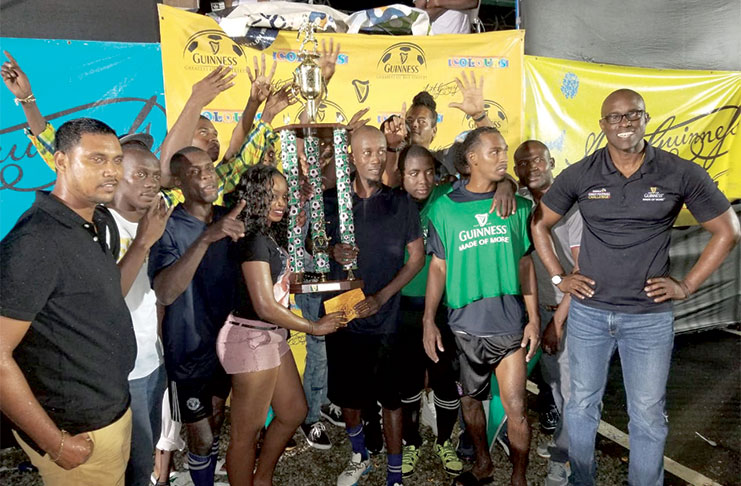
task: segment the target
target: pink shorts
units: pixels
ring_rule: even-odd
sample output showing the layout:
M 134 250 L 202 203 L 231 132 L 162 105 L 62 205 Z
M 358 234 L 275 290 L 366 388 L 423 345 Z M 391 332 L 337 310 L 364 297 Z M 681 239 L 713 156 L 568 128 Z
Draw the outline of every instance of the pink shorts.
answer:
M 254 372 L 278 367 L 284 354 L 290 351 L 287 341 L 287 330 L 262 321 L 247 320 L 229 315 L 217 338 L 217 354 L 224 369 L 229 374 L 235 374 L 247 372 Z

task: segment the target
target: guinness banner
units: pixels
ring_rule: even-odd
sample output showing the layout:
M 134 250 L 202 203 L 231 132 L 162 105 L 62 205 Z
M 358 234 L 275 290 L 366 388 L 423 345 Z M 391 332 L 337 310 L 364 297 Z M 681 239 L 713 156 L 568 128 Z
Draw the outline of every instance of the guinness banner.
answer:
M 609 93 L 618 88 L 632 88 L 645 98 L 646 108 L 651 117 L 646 130 L 646 140 L 656 147 L 669 151 L 703 166 L 730 200 L 741 198 L 741 135 L 739 131 L 739 118 L 741 102 L 741 73 L 652 69 L 606 65 L 530 56 L 524 56 L 526 121 L 524 125 L 524 138 L 536 138 L 545 142 L 556 160 L 557 171 L 581 159 L 607 143 L 598 125 L 602 101 Z M 679 225 L 695 223 L 684 211 L 678 221 Z
M 462 111 L 447 107 L 450 102 L 462 100 L 455 79 L 465 69 L 485 78 L 484 95 L 489 116 L 504 134 L 510 146 L 516 147 L 520 140 L 523 45 L 524 31 L 508 31 L 480 34 L 425 37 L 330 34 L 333 39 L 341 45 L 336 72 L 329 85 L 327 98 L 319 107 L 318 122 L 336 123 L 339 115 L 346 122 L 361 108 L 370 107 L 371 124 L 377 126 L 392 113 L 399 113 L 405 101 L 409 107 L 414 94 L 426 89 L 437 101 L 438 130 L 430 148 L 436 149 L 448 146 L 459 133 L 475 125 Z M 172 126 L 190 94 L 192 85 L 219 65 L 230 66 L 238 73 L 235 86 L 221 94 L 202 113 L 213 121 L 220 133 L 221 147 L 227 147 L 234 123 L 240 116 L 248 97 L 250 84 L 245 68 L 253 66 L 253 57 L 265 53 L 269 65 L 278 62 L 273 82 L 276 87 L 292 81 L 292 73 L 299 61 L 296 32 L 260 29 L 256 35 L 234 40 L 225 35 L 213 19 L 159 4 L 162 52 L 168 125 Z M 287 110 L 291 123 L 297 122 L 301 106 L 297 104 Z M 282 113 L 274 122 L 275 126 L 284 125 Z M 318 34 L 318 39 L 329 39 L 329 34 Z

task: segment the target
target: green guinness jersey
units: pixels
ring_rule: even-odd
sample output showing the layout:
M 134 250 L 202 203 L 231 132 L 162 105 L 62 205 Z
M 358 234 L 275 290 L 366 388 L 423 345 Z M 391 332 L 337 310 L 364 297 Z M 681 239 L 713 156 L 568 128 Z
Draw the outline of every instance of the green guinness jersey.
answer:
M 455 202 L 449 194 L 439 198 L 432 206 L 429 212 L 429 221 L 434 227 L 445 250 L 446 268 L 446 303 L 449 308 L 458 309 L 481 299 L 510 295 L 521 295 L 519 276 L 519 262 L 531 246 L 528 231 L 528 221 L 531 203 L 521 196 L 516 196 L 517 209 L 515 214 L 504 220 L 490 211 L 491 199 Z
M 425 246 L 427 241 L 429 213 L 434 202 L 440 197 L 451 192 L 452 188 L 452 184 L 442 184 L 433 188 L 428 198 L 419 211 Z M 410 297 L 425 297 L 427 278 L 431 255 L 426 255 L 425 267 L 402 289 L 401 294 Z M 408 254 L 405 249 L 405 263 L 408 259 Z

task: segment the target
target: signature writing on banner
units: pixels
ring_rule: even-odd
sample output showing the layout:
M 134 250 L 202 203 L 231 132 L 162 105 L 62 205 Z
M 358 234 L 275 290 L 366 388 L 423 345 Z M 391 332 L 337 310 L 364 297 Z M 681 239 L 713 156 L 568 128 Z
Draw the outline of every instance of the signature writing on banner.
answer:
M 713 167 L 718 160 L 728 155 L 729 151 L 730 139 L 737 134 L 741 112 L 741 105 L 726 105 L 705 113 L 682 120 L 675 115 L 668 116 L 659 123 L 657 128 L 651 133 L 646 133 L 645 138 L 647 142 L 653 146 L 684 157 L 702 166 L 716 180 L 723 176 L 727 171 L 714 171 Z M 591 132 L 587 137 L 584 154 L 588 155 L 604 144 L 604 134 Z
M 8 190 L 20 192 L 32 192 L 50 187 L 54 184 L 54 180 L 30 187 L 23 185 L 24 174 L 23 162 L 35 157 L 37 153 L 32 143 L 28 141 L 23 149 L 23 145 L 14 144 L 9 147 L 0 147 L 0 190 Z M 46 116 L 46 121 L 52 121 L 59 118 L 65 117 L 89 110 L 111 105 L 130 104 L 141 105 L 129 128 L 124 133 L 133 133 L 141 131 L 140 127 L 149 134 L 151 123 L 143 126 L 148 117 L 153 114 L 161 114 L 164 120 L 165 108 L 157 100 L 158 95 L 154 95 L 149 98 L 127 97 L 111 98 L 69 108 Z M 0 136 L 22 131 L 28 124 L 24 123 L 0 129 Z M 158 154 L 158 148 L 154 154 Z

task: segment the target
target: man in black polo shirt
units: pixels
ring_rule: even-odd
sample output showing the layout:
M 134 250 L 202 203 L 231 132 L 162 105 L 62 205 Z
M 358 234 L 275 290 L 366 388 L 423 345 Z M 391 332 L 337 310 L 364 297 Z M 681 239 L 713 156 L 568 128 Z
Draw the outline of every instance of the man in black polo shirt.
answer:
M 360 317 L 350 322 L 347 328 L 326 337 L 328 368 L 328 395 L 330 400 L 342 408 L 348 434 L 352 447 L 352 456 L 347 468 L 338 476 L 337 486 L 352 486 L 370 467 L 361 418 L 361 409 L 377 400 L 382 404 L 388 459 L 387 486 L 401 485 L 401 410 L 400 391 L 395 376 L 394 346 L 399 317 L 400 291 L 422 268 L 425 259 L 418 210 L 412 200 L 404 193 L 395 191 L 380 182 L 386 155 L 386 139 L 376 127 L 364 126 L 354 131 L 351 142 L 352 156 L 357 172 L 352 184 L 353 209 L 358 261 L 357 275 L 363 279 L 366 299 L 355 306 Z M 336 189 L 325 192 L 325 204 L 328 234 L 333 242 L 339 241 L 339 218 L 337 212 L 337 193 Z M 340 265 L 351 260 L 356 251 L 347 245 L 337 243 L 330 252 Z M 344 278 L 345 274 L 336 263 L 332 261 L 332 278 Z M 405 248 L 410 256 L 404 263 Z
M 152 248 L 149 263 L 149 275 L 159 303 L 165 306 L 162 329 L 164 351 L 173 419 L 185 424 L 187 430 L 189 471 L 195 486 L 212 486 L 218 453 L 219 433 L 223 420 L 225 401 L 231 389 L 231 380 L 222 367 L 216 354 L 216 337 L 227 316 L 235 306 L 239 265 L 230 254 L 230 238 L 236 241 L 244 234 L 244 224 L 235 218 L 244 206 L 243 200 L 230 212 L 222 207 L 212 205 L 218 195 L 218 181 L 212 160 L 206 152 L 197 147 L 187 147 L 175 153 L 171 159 L 170 167 L 174 183 L 183 193 L 185 201 L 176 207 L 167 223 L 163 236 Z
M 630 443 L 629 483 L 639 485 L 663 485 L 663 451 L 668 429 L 664 407 L 666 386 L 673 343 L 672 300 L 687 299 L 721 263 L 740 238 L 739 223 L 727 200 L 701 166 L 647 144 L 643 138 L 649 117 L 642 97 L 632 90 L 622 89 L 611 93 L 602 104 L 600 126 L 607 140 L 607 146 L 564 170 L 544 196 L 535 214 L 532 229 L 536 249 L 556 286 L 563 292 L 573 295 L 568 316 L 568 345 L 572 395 L 565 409 L 569 435 L 570 484 L 592 485 L 595 477 L 594 445 L 609 362 L 615 348 L 619 350 L 628 404 Z M 683 204 L 712 236 L 696 264 L 681 282 L 669 276 L 670 230 Z M 578 273 L 565 274 L 554 252 L 550 230 L 577 202 L 584 221 Z
M 129 313 L 122 295 L 119 270 L 106 244 L 101 225 L 94 216 L 96 205 L 111 202 L 121 175 L 122 150 L 114 131 L 102 122 L 90 119 L 76 119 L 62 125 L 57 132 L 55 160 L 58 176 L 53 193 L 38 192 L 35 203 L 19 220 L 0 245 L 0 409 L 16 424 L 19 442 L 48 485 L 110 484 L 123 485 L 125 467 L 129 456 L 131 421 L 127 376 L 133 367 L 136 354 L 136 343 Z

